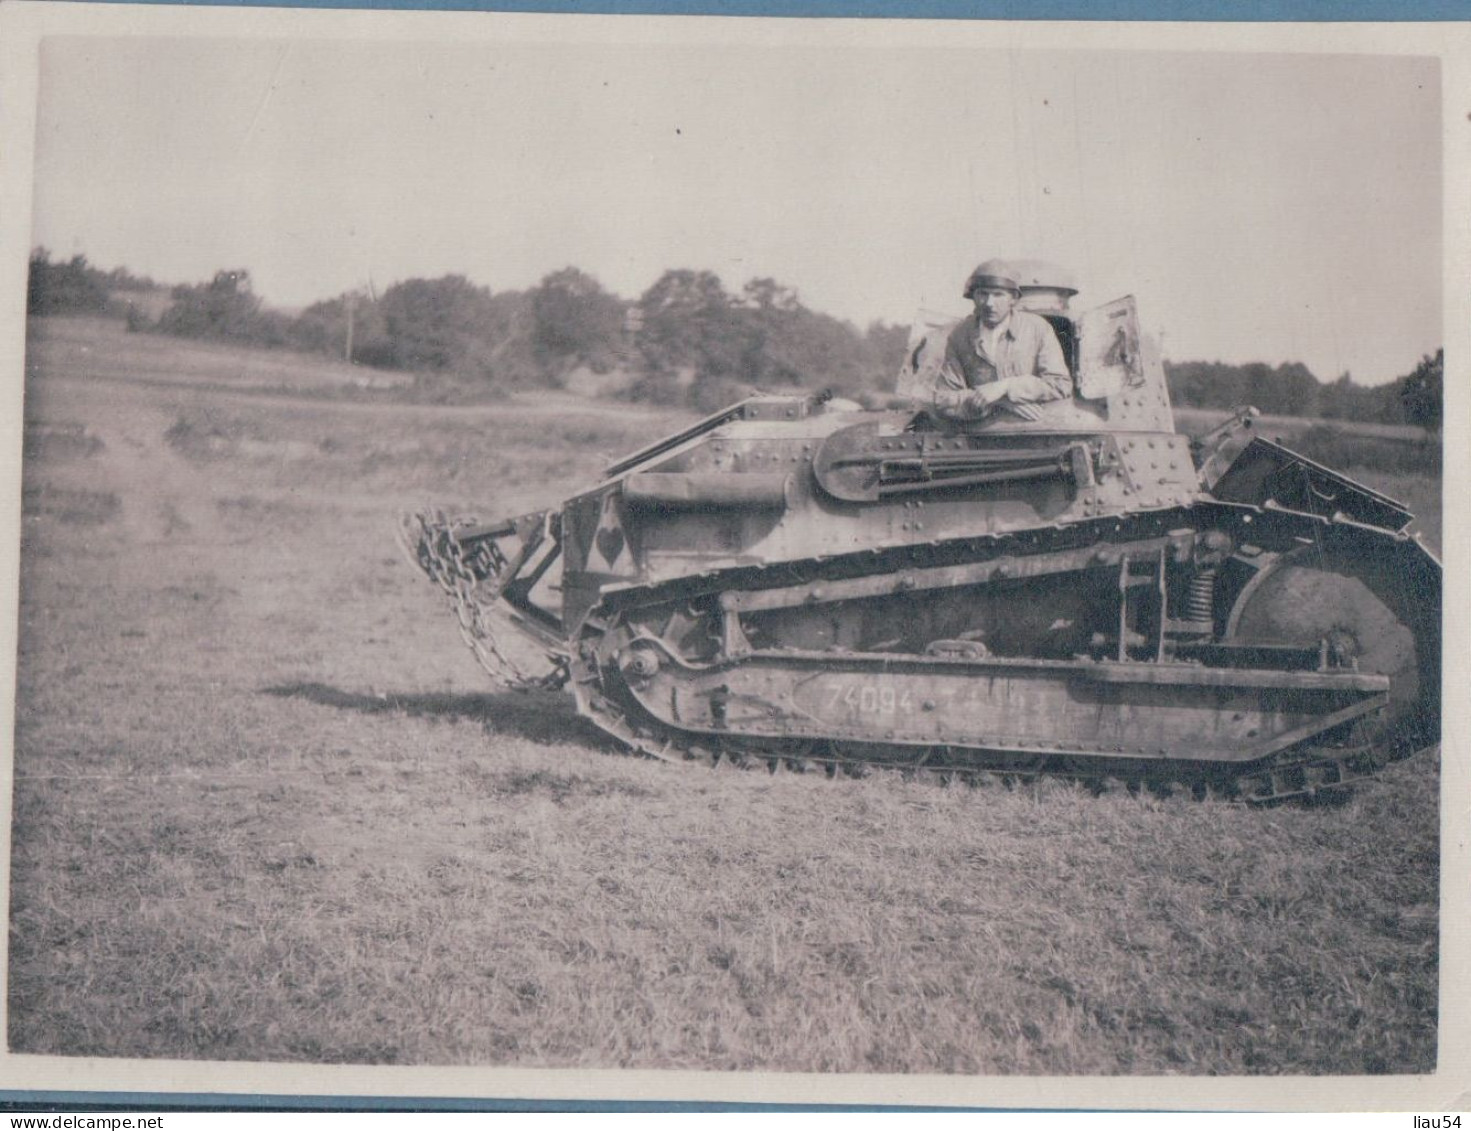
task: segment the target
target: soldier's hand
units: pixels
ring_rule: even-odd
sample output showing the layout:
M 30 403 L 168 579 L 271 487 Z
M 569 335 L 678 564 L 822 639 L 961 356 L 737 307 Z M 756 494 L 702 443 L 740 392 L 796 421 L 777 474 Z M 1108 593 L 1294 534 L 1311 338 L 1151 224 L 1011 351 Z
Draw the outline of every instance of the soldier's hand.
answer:
M 968 416 L 980 418 L 990 412 L 995 403 L 984 386 L 971 391 L 965 399 L 964 405 Z

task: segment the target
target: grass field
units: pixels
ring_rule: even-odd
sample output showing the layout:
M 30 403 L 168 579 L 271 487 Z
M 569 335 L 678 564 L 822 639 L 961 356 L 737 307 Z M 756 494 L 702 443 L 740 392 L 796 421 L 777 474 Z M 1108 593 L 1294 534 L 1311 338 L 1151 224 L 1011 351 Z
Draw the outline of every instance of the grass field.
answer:
M 856 781 L 670 766 L 616 753 L 558 697 L 489 692 L 432 590 L 395 552 L 394 514 L 430 501 L 491 516 L 553 503 L 604 464 L 687 419 L 564 398 L 463 409 L 318 396 L 353 382 L 356 371 L 330 363 L 167 344 L 97 323 L 51 321 L 33 342 L 28 370 L 10 934 L 9 1047 L 23 1053 L 290 1061 L 999 1074 L 1421 1073 L 1437 1063 L 1438 765 L 1430 754 L 1392 768 L 1341 806 L 1260 810 L 1117 792 L 1097 797 L 1065 784 L 951 789 L 882 775 Z M 1437 482 L 1376 483 L 1428 510 L 1427 535 L 1439 536 Z

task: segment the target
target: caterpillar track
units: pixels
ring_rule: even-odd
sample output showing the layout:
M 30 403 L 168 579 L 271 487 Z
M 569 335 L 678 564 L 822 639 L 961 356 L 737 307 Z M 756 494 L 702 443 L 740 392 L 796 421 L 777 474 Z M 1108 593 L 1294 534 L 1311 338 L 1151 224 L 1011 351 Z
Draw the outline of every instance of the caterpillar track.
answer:
M 1162 369 L 1139 338 L 1132 300 L 1121 300 L 1067 325 L 1076 395 L 1027 420 L 999 415 L 955 426 L 916 411 L 872 412 L 817 397 L 754 397 L 613 464 L 602 481 L 553 509 L 486 524 L 432 514 L 409 518 L 402 539 L 413 560 L 451 597 L 465 640 L 498 683 L 570 687 L 579 712 L 627 747 L 657 758 L 845 774 L 880 769 L 970 781 L 1048 776 L 1266 803 L 1334 791 L 1439 741 L 1441 566 L 1406 530 L 1413 516 L 1393 500 L 1254 434 L 1250 411 L 1198 440 L 1174 433 Z M 922 382 L 926 340 L 912 346 L 904 377 Z

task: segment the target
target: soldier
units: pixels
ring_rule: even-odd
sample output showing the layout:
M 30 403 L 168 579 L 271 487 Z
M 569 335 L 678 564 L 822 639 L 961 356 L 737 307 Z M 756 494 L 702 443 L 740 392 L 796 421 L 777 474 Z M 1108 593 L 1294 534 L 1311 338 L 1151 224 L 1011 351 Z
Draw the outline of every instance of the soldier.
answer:
M 1046 319 L 1015 307 L 1021 292 L 1012 266 L 995 258 L 979 265 L 967 281 L 963 295 L 974 303 L 975 311 L 960 322 L 949 334 L 944 362 L 937 375 L 930 406 L 941 416 L 953 420 L 975 420 L 1002 409 L 1032 421 L 1040 417 L 1036 404 L 1069 397 L 1072 385 L 1058 338 Z

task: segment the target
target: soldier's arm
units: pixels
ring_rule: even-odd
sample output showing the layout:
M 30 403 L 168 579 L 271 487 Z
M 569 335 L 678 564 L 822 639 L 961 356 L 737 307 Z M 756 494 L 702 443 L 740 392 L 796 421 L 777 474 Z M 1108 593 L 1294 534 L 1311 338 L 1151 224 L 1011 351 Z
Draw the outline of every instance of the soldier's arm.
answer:
M 925 406 L 943 418 L 957 420 L 972 419 L 984 410 L 973 390 L 968 387 L 955 345 L 952 339 L 947 344 L 944 362 L 937 372 L 929 401 Z

